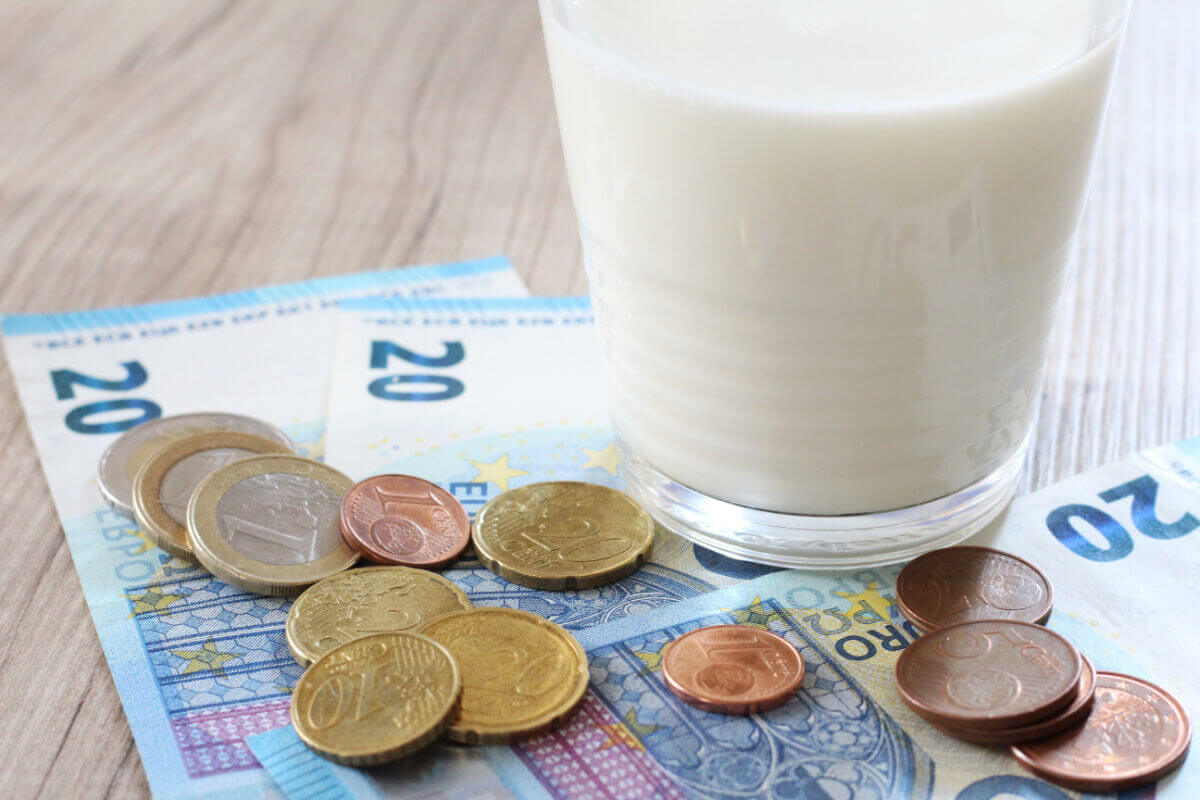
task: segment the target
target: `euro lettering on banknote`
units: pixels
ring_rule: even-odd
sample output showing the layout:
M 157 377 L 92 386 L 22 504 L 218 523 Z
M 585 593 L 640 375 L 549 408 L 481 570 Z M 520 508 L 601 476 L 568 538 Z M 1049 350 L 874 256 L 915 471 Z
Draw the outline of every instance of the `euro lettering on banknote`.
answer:
M 8 359 L 97 630 L 155 795 L 162 798 L 274 794 L 276 789 L 243 742 L 246 736 L 282 725 L 288 720 L 289 693 L 301 671 L 287 650 L 283 629 L 287 608 L 283 600 L 246 594 L 153 546 L 132 521 L 109 510 L 98 490 L 94 469 L 101 453 L 124 429 L 159 415 L 223 410 L 253 416 L 281 425 L 305 455 L 321 455 L 336 300 L 360 295 L 525 295 L 525 288 L 502 257 L 475 262 L 355 274 L 198 299 L 97 311 L 3 317 L 3 334 Z
M 469 751 L 438 747 L 412 761 L 367 773 L 322 766 L 285 729 L 252 739 L 251 745 L 293 798 L 311 797 L 296 776 L 313 769 L 336 796 L 496 796 L 567 798 L 732 797 L 951 798 L 955 800 L 1076 797 L 1025 772 L 1004 751 L 968 744 L 938 733 L 907 709 L 896 694 L 892 673 L 897 656 L 918 634 L 897 609 L 893 587 L 898 568 L 827 573 L 781 571 L 731 561 L 660 531 L 652 564 L 609 588 L 587 592 L 541 592 L 511 585 L 470 563 L 448 572 L 477 603 L 528 608 L 571 627 L 588 650 L 592 684 L 583 709 L 564 730 L 511 747 Z M 345 303 L 335 361 L 328 443 L 330 455 L 357 477 L 386 470 L 433 478 L 474 509 L 501 490 L 548 478 L 589 480 L 619 485 L 610 434 L 605 428 L 599 353 L 584 300 L 517 300 L 488 302 Z M 1200 440 L 1148 451 L 1017 499 L 1006 516 L 973 540 L 1025 556 L 1045 569 L 1057 589 L 1051 624 L 1078 645 L 1098 668 L 1144 675 L 1168 688 L 1200 719 L 1194 674 L 1200 655 L 1186 609 L 1200 554 Z M 686 630 L 720 622 L 760 625 L 783 635 L 800 648 L 809 670 L 798 696 L 778 709 L 742 719 L 713 715 L 683 705 L 666 690 L 659 671 L 663 645 Z M 1154 788 L 1160 798 L 1200 797 L 1200 766 L 1192 762 Z

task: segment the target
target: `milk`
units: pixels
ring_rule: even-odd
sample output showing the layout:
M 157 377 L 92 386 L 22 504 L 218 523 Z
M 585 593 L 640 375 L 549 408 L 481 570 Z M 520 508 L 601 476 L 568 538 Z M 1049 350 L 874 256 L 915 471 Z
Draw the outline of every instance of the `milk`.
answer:
M 625 447 L 671 478 L 706 495 L 750 507 L 813 515 L 853 514 L 906 507 L 953 493 L 988 476 L 1018 452 L 1029 430 L 1054 308 L 1072 248 L 1118 43 L 1118 31 L 1095 31 L 1095 0 L 543 0 L 543 20 L 566 162 L 604 343 L 614 422 Z

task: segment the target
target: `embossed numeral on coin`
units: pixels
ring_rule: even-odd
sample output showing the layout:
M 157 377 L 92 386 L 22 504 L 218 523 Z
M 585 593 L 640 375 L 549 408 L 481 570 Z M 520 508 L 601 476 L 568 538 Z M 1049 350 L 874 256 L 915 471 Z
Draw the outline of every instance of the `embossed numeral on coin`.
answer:
M 526 650 L 514 648 L 497 648 L 480 654 L 478 665 L 500 665 L 494 670 L 490 670 L 476 677 L 467 676 L 466 685 L 498 692 L 510 692 L 527 697 L 540 695 L 553 688 L 555 683 L 562 674 L 567 665 L 562 654 L 557 652 L 544 653 L 532 658 Z M 456 642 L 451 647 L 461 647 L 462 643 Z
M 380 665 L 370 665 L 356 676 L 358 687 L 356 692 L 354 679 L 346 675 L 336 675 L 324 682 L 314 693 L 306 711 L 308 723 L 316 730 L 325 730 L 335 725 L 343 719 L 353 704 L 354 708 L 354 720 L 358 722 L 383 709 L 384 705 L 380 702 L 373 700 L 375 674 Z
M 545 510 L 541 513 L 546 520 L 539 523 L 536 531 L 522 531 L 521 538 L 528 541 L 563 560 L 575 563 L 586 563 L 614 557 L 628 551 L 632 543 L 621 537 L 594 538 L 604 529 L 599 521 L 585 517 L 554 518 L 553 511 Z
M 308 555 L 302 535 L 277 530 L 239 518 L 225 513 L 221 518 L 227 533 L 227 540 L 230 545 L 240 550 L 246 546 L 238 539 L 249 539 L 259 542 L 270 550 L 278 549 L 294 555 L 294 560 L 290 563 L 299 563 L 305 560 Z
M 353 690 L 353 681 L 347 675 L 334 675 L 324 682 L 315 690 L 305 711 L 306 721 L 314 730 L 325 730 L 334 726 L 345 716 Z

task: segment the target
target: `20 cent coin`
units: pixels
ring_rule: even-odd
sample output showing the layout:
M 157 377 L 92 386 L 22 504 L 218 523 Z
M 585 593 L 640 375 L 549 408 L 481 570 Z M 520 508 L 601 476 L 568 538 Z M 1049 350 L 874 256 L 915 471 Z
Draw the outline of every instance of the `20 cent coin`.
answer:
M 582 700 L 589 679 L 585 652 L 573 636 L 558 625 L 532 613 L 506 608 L 490 607 L 454 612 L 426 624 L 420 632 L 445 645 L 460 667 L 464 682 L 462 701 L 444 733 L 448 739 L 471 744 L 499 744 L 539 733 L 563 722 Z
M 653 544 L 654 524 L 649 515 L 624 493 L 604 486 L 579 482 L 548 482 L 533 484 L 507 491 L 488 502 L 476 516 L 472 536 L 477 554 L 487 568 L 509 581 L 538 589 L 585 589 L 605 584 L 630 574 L 645 560 Z

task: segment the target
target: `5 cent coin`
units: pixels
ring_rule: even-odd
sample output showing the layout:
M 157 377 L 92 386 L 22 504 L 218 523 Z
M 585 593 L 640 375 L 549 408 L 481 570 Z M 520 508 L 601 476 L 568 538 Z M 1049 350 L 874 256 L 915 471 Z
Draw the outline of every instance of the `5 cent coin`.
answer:
M 1063 636 L 1036 624 L 995 620 L 960 623 L 922 636 L 903 651 L 896 663 L 896 678 L 901 697 L 916 713 L 935 724 L 981 731 L 1014 728 L 1048 718 L 1070 704 L 1077 692 L 1084 666 L 1079 652 Z
M 361 638 L 337 648 L 322 657 L 304 673 L 293 692 L 290 715 L 297 734 L 311 748 L 328 759 L 346 765 L 369 765 L 393 760 L 416 751 L 433 741 L 445 726 L 462 692 L 461 676 L 456 663 L 444 647 L 426 637 L 410 633 L 388 633 Z
M 1098 672 L 1095 695 L 1089 715 L 1082 725 L 1047 739 L 1011 747 L 1013 756 L 1036 775 L 1063 786 L 1085 792 L 1112 792 L 1141 785 L 1159 779 L 1180 766 L 1186 758 L 1190 744 L 1191 730 L 1186 711 L 1174 697 L 1151 683 L 1127 675 Z
M 1042 624 L 1048 619 L 1052 608 L 1052 588 L 1046 576 L 1029 562 L 1010 554 L 989 548 L 973 546 L 958 546 L 931 551 L 913 560 L 899 574 L 896 584 L 897 600 L 903 614 L 924 632 L 968 621 L 987 619 L 999 619 Z
M 558 625 L 532 613 L 506 608 L 488 607 L 455 612 L 427 623 L 420 631 L 447 647 L 462 671 L 464 685 L 461 703 L 444 734 L 448 739 L 471 744 L 499 744 L 534 735 L 563 723 L 582 700 L 588 681 L 587 655 L 574 637 Z
M 457 560 L 470 542 L 470 518 L 461 503 L 438 485 L 416 477 L 404 475 L 381 475 L 368 478 L 354 486 L 344 499 L 341 511 L 341 530 L 349 545 L 367 559 L 378 563 L 436 569 L 448 566 Z
M 1043 720 L 1017 728 L 994 730 L 978 730 L 934 724 L 945 733 L 963 740 L 983 744 L 1012 744 L 1043 739 L 1078 725 L 1087 718 L 1094 696 L 1097 672 L 1089 661 L 1082 655 L 1084 667 L 1079 686 L 1071 703 L 1063 710 Z
M 755 627 L 731 624 L 703 627 L 685 634 L 668 645 L 662 663 L 664 680 L 672 693 L 686 702 L 706 710 L 726 714 L 748 714 L 776 707 L 787 701 L 798 689 L 805 673 L 804 663 L 795 647 L 778 635 Z
M 579 482 L 544 482 L 509 490 L 488 502 L 476 516 L 472 536 L 479 559 L 489 569 L 509 581 L 534 588 L 555 590 L 591 588 L 615 581 L 633 572 L 646 558 L 653 544 L 654 524 L 649 515 L 624 493 L 604 486 Z
M 471 604 L 464 592 L 448 579 L 426 570 L 395 566 L 377 566 L 349 570 L 325 578 L 307 589 L 299 596 L 289 611 L 286 624 L 286 637 L 292 654 L 301 665 L 307 665 L 331 650 L 356 639 L 377 633 L 410 631 L 437 617 L 453 611 L 471 608 Z

